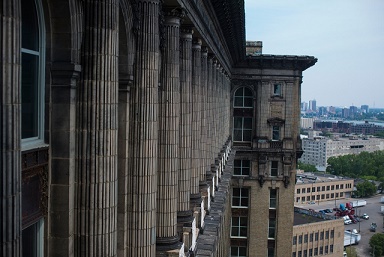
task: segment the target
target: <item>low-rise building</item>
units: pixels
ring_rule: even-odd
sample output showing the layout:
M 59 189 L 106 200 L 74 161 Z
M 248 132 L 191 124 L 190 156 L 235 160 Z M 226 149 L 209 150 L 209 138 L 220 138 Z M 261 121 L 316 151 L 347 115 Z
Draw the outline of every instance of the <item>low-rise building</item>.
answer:
M 300 173 L 298 170 L 295 188 L 295 204 L 312 203 L 317 202 L 343 199 L 347 197 L 350 197 L 354 187 L 354 180 L 350 178 L 345 178 L 332 175 L 322 174 L 304 173 Z
M 342 219 L 335 219 L 332 217 L 316 212 L 295 207 L 293 232 L 292 249 L 292 257 L 302 257 L 323 255 L 331 257 L 339 257 L 343 255 L 344 245 L 344 224 Z
M 379 138 L 369 137 L 362 137 L 352 136 L 344 137 L 336 136 L 331 139 L 327 137 L 322 137 L 316 136 L 312 138 L 310 137 L 302 139 L 302 147 L 304 152 L 299 161 L 303 163 L 315 165 L 317 169 L 324 172 L 327 166 L 327 162 L 328 158 L 336 156 L 340 156 L 350 154 L 358 154 L 362 152 L 372 152 L 380 150 L 384 150 L 384 140 Z

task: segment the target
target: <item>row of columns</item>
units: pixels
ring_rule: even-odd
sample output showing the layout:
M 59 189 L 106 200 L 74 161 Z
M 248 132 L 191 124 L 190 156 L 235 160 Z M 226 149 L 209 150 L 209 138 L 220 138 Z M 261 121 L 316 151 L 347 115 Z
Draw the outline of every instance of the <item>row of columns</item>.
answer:
M 198 228 L 202 228 L 204 213 L 209 210 L 209 200 L 219 180 L 220 171 L 212 172 L 212 163 L 221 170 L 225 163 L 229 148 L 229 79 L 218 62 L 202 44 L 201 39 L 195 39 L 191 28 L 181 28 L 182 11 L 176 9 L 166 13 L 164 27 L 165 47 L 162 53 L 159 48 L 159 13 L 162 7 L 160 0 L 137 1 L 137 10 L 140 21 L 136 39 L 135 68 L 130 81 L 119 81 L 118 70 L 118 31 L 119 3 L 115 0 L 104 2 L 85 0 L 83 4 L 83 32 L 80 65 L 57 63 L 52 64 L 51 119 L 51 176 L 48 233 L 49 246 L 47 250 L 50 256 L 156 256 L 156 250 L 180 249 L 193 250 Z M 5 75 L 1 76 L 2 90 L 1 120 L 3 124 L 1 132 L 1 165 L 2 169 L 1 224 L 2 256 L 21 256 L 21 191 L 20 78 L 20 35 L 13 31 L 20 31 L 21 22 L 19 1 L 6 1 L 2 14 L 2 42 L 7 41 L 7 49 L 2 49 L 1 67 Z M 224 144 L 225 155 L 221 155 Z

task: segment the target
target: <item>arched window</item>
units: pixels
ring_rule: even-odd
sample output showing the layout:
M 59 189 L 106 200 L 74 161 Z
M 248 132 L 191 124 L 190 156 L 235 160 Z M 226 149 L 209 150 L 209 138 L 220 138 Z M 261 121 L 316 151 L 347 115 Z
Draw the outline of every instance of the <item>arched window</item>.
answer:
M 42 13 L 42 7 L 40 1 L 22 0 L 21 8 L 22 12 L 22 42 L 21 55 L 22 59 L 21 74 L 21 105 L 22 109 L 21 120 L 21 132 L 23 145 L 33 143 L 33 144 L 42 143 L 43 139 L 44 115 L 44 78 L 45 56 L 45 42 L 44 38 L 45 32 L 44 25 L 44 21 Z
M 240 87 L 242 88 L 237 89 L 234 96 L 234 107 L 237 108 L 253 108 L 253 97 L 252 92 L 249 88 L 245 87 Z
M 236 90 L 234 94 L 233 105 L 234 110 L 233 113 L 233 141 L 250 142 L 252 138 L 253 111 L 253 96 L 252 92 L 249 88 L 245 87 L 241 87 Z
M 21 70 L 21 126 L 22 150 L 26 150 L 40 145 L 44 143 L 43 137 L 44 119 L 44 100 L 45 40 L 45 34 L 43 14 L 43 9 L 40 0 L 21 0 Z M 22 235 L 22 247 L 23 257 L 35 257 L 44 255 L 44 247 L 43 243 L 44 237 L 44 222 L 43 213 L 41 210 L 41 203 L 40 180 L 38 175 L 33 175 L 29 174 L 28 180 L 24 180 L 25 177 L 23 173 L 22 200 L 22 214 L 23 218 L 22 223 L 23 228 Z

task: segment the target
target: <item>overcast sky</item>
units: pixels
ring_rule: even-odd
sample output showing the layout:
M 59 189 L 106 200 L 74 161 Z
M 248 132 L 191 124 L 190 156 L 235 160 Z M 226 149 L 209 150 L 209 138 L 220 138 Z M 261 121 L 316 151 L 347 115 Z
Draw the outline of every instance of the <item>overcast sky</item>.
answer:
M 313 99 L 317 100 L 317 106 L 349 106 L 354 105 L 359 107 L 364 104 L 368 104 L 371 108 L 376 107 L 384 108 L 384 0 L 255 0 L 245 0 L 246 6 L 246 36 L 248 41 L 263 41 L 263 54 L 292 55 L 305 55 L 314 56 L 318 59 L 317 64 L 303 72 L 302 101 L 307 102 Z

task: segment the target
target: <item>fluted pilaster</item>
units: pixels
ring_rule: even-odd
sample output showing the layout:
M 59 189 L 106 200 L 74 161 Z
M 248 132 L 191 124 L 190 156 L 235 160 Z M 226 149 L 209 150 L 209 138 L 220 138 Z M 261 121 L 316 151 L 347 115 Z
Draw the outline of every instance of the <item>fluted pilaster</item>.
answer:
M 201 146 L 201 156 L 202 170 L 199 177 L 199 180 L 204 182 L 206 179 L 206 172 L 210 169 L 210 165 L 208 157 L 209 156 L 208 147 L 208 113 L 209 109 L 208 100 L 208 52 L 207 48 L 203 48 L 201 55 L 201 96 L 202 94 L 201 103 L 201 141 L 202 145 Z
M 117 252 L 116 239 L 117 213 L 117 108 L 118 83 L 117 79 L 118 71 L 117 67 L 118 61 L 118 1 L 114 0 L 103 2 L 92 0 L 85 0 L 83 4 L 84 20 L 84 30 L 82 53 L 81 52 L 82 71 L 78 94 L 77 145 L 76 180 L 76 189 L 75 194 L 77 198 L 75 218 L 75 256 L 116 256 Z
M 199 179 L 202 167 L 201 156 L 201 90 L 201 45 L 202 43 L 200 39 L 195 39 L 192 46 L 192 99 L 191 106 L 192 104 L 192 162 L 191 185 L 191 198 L 195 201 L 199 201 L 201 198 L 199 190 Z
M 186 28 L 181 29 L 180 54 L 180 95 L 181 99 L 180 106 L 180 144 L 179 151 L 180 157 L 179 187 L 178 208 L 179 215 L 190 211 L 190 205 L 191 183 L 190 183 L 192 168 L 191 164 L 192 148 L 192 116 L 191 114 L 192 110 L 191 106 L 192 88 L 192 38 L 193 30 Z
M 156 246 L 156 197 L 157 191 L 158 151 L 158 97 L 159 75 L 159 16 L 160 0 L 137 0 L 138 6 L 138 17 L 140 17 L 140 24 L 137 35 L 136 67 L 133 87 L 131 91 L 130 121 L 130 143 L 131 147 L 129 153 L 130 157 L 128 195 L 129 202 L 128 225 L 128 234 L 132 236 L 128 238 L 128 248 L 127 255 L 139 257 L 155 256 Z
M 181 10 L 173 8 L 169 10 L 165 9 L 164 35 L 165 41 L 165 48 L 163 52 L 162 61 L 161 88 L 159 92 L 159 147 L 158 174 L 157 215 L 157 228 L 156 232 L 158 248 L 165 248 L 172 249 L 172 243 L 174 248 L 180 248 L 175 242 L 178 242 L 177 229 L 177 214 L 179 171 L 180 166 L 179 157 L 180 125 L 180 68 L 180 20 L 183 14 Z
M 1 108 L 0 112 L 1 128 L 1 154 L 0 165 L 1 169 L 0 182 L 1 193 L 0 204 L 0 234 L 1 247 L 0 250 L 0 256 L 8 256 L 17 257 L 21 256 L 21 217 L 21 132 L 20 127 L 21 103 L 20 84 L 21 62 L 20 50 L 21 48 L 21 9 L 20 2 L 16 0 L 12 1 L 2 1 L 1 16 L 1 24 L 0 43 L 3 47 L 1 49 L 1 71 L 0 75 L 1 91 Z

